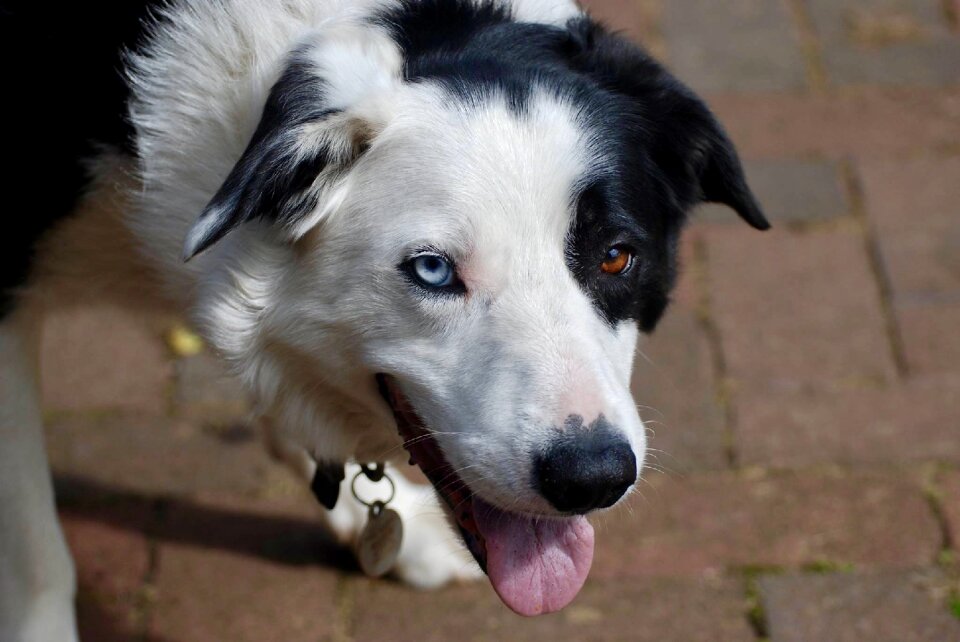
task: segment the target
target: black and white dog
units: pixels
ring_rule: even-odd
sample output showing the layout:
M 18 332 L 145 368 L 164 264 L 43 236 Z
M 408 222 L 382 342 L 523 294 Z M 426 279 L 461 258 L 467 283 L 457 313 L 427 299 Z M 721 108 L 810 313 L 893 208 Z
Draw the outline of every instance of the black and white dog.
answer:
M 336 531 L 354 539 L 366 521 L 366 508 L 336 496 L 346 463 L 411 458 L 424 469 L 445 509 L 433 504 L 433 491 L 393 476 L 406 533 L 394 572 L 413 585 L 434 586 L 484 570 L 505 604 L 523 615 L 550 612 L 569 604 L 584 582 L 593 554 L 593 531 L 583 515 L 614 504 L 634 487 L 645 456 L 645 433 L 628 385 L 638 334 L 651 331 L 665 310 L 675 278 L 678 238 L 689 210 L 701 200 L 725 203 L 756 229 L 769 227 L 747 186 L 733 146 L 704 104 L 642 51 L 594 22 L 571 0 L 174 0 L 151 7 L 135 3 L 68 3 L 67 8 L 1 6 L 6 136 L 3 318 L 0 331 L 0 641 L 75 640 L 73 567 L 56 519 L 35 382 L 39 317 L 46 311 L 96 298 L 146 310 L 172 309 L 187 314 L 255 395 L 276 449 L 313 479 Z

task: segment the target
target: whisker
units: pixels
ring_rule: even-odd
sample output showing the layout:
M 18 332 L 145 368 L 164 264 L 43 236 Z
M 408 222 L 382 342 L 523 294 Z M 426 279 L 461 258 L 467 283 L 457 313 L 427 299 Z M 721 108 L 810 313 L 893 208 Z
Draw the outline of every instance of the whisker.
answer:
M 657 414 L 662 418 L 665 418 L 665 414 L 660 410 L 654 407 L 640 404 L 635 404 L 635 406 L 638 411 L 643 410 L 647 410 Z
M 637 354 L 638 354 L 649 364 L 653 366 L 657 366 L 657 364 L 638 346 L 636 350 Z
M 458 436 L 468 434 L 463 432 L 453 432 L 445 431 L 435 432 L 431 431 L 425 434 L 420 435 L 404 441 L 400 444 L 389 448 L 379 454 L 375 459 L 389 459 L 392 454 L 397 451 L 416 444 L 422 441 L 440 436 Z

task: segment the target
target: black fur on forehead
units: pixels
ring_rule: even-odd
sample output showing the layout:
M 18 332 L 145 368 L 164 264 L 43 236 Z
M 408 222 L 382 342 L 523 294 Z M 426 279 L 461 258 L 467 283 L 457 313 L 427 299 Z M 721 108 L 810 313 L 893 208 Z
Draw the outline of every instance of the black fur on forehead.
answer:
M 472 0 L 402 0 L 395 6 L 387 9 L 374 17 L 374 23 L 385 26 L 390 32 L 408 60 L 413 60 L 429 53 L 443 52 L 452 53 L 468 47 L 477 34 L 493 26 L 512 23 L 512 16 L 508 7 L 497 2 L 476 2 Z
M 490 97 L 493 89 L 518 111 L 522 111 L 538 76 L 553 73 L 559 82 L 559 71 L 564 71 L 563 57 L 556 55 L 556 51 L 568 43 L 568 34 L 563 30 L 542 25 L 515 23 L 508 7 L 496 2 L 475 2 L 471 0 L 405 0 L 380 14 L 373 21 L 387 29 L 404 55 L 404 79 L 415 82 L 427 79 L 439 83 L 462 100 L 478 102 Z

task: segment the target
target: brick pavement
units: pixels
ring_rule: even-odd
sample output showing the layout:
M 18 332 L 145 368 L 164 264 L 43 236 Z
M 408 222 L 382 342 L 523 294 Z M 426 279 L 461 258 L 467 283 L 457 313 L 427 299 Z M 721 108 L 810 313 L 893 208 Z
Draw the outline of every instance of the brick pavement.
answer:
M 49 443 L 68 537 L 79 563 L 79 617 L 87 640 L 170 642 L 304 640 L 769 640 L 773 642 L 852 640 L 939 642 L 960 639 L 960 271 L 960 6 L 952 0 L 589 0 L 592 10 L 644 42 L 706 96 L 742 150 L 749 175 L 777 227 L 771 234 L 754 234 L 723 208 L 704 207 L 684 243 L 685 268 L 674 308 L 638 357 L 633 390 L 653 431 L 651 468 L 636 497 L 623 508 L 597 519 L 598 551 L 593 574 L 580 600 L 561 614 L 529 622 L 506 613 L 485 583 L 426 594 L 357 576 L 352 559 L 317 526 L 316 508 L 294 478 L 267 458 L 246 422 L 247 402 L 207 354 L 179 359 L 166 350 L 158 324 L 145 325 L 113 309 L 91 308 L 50 320 L 44 352 Z

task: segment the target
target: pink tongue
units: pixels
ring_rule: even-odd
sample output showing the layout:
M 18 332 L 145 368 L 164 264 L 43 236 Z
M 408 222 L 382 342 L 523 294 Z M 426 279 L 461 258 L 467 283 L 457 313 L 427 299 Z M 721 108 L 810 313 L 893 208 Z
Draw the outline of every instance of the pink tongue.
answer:
M 500 510 L 474 497 L 474 512 L 478 529 L 485 540 L 487 553 L 487 573 L 495 590 L 505 604 L 520 615 L 533 616 L 558 611 L 570 603 L 581 589 L 591 567 L 594 547 L 594 530 L 583 516 L 559 519 L 539 519 Z

